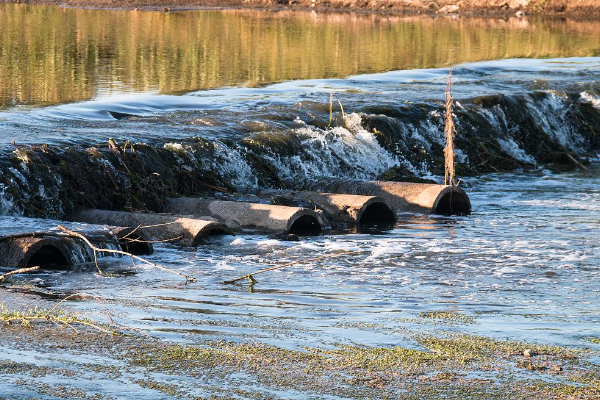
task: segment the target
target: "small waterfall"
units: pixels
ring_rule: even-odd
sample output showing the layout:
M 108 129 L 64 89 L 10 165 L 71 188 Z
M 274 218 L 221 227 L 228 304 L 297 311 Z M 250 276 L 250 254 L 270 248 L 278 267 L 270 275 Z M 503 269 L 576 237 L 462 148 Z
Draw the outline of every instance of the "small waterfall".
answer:
M 306 186 L 316 179 L 331 178 L 370 179 L 402 179 L 440 176 L 443 172 L 443 113 L 440 104 L 426 102 L 370 105 L 347 115 L 333 127 L 326 127 L 329 115 L 323 107 L 314 110 L 314 118 L 308 123 L 300 119 L 289 121 L 289 127 L 275 132 L 263 129 L 235 138 L 193 138 L 175 141 L 109 145 L 57 147 L 53 146 L 23 146 L 0 156 L 0 209 L 0 213 L 60 218 L 77 207 L 92 207 L 106 209 L 132 209 L 162 211 L 166 197 L 178 195 L 195 195 L 216 190 L 251 191 L 263 187 L 298 189 Z M 478 97 L 457 102 L 455 117 L 458 133 L 456 140 L 457 172 L 460 177 L 490 172 L 537 168 L 543 166 L 563 170 L 576 168 L 587 158 L 597 158 L 600 151 L 600 101 L 594 92 L 565 93 L 538 91 L 534 92 Z

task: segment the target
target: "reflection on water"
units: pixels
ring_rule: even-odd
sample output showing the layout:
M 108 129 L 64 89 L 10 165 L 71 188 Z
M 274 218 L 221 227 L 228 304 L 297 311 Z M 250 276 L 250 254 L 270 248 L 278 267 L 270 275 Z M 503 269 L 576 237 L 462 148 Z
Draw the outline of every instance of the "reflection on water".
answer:
M 83 100 L 110 93 L 152 91 L 174 93 L 241 84 L 250 86 L 295 79 L 328 78 L 398 69 L 429 68 L 470 61 L 518 57 L 592 56 L 600 54 L 600 25 L 594 21 L 499 19 L 410 17 L 342 14 L 318 14 L 309 12 L 227 11 L 199 11 L 174 13 L 69 9 L 41 6 L 1 4 L 0 9 L 0 99 L 0 108 L 15 105 L 40 105 Z

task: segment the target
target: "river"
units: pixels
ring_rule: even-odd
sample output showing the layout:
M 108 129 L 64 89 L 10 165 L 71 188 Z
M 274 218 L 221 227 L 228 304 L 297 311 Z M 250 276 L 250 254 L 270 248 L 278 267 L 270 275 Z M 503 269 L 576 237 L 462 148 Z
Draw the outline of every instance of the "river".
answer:
M 473 214 L 461 217 L 401 214 L 395 228 L 367 233 L 325 231 L 322 235 L 291 243 L 249 233 L 213 238 L 193 249 L 158 243 L 150 261 L 197 278 L 193 283 L 125 258 L 103 258 L 100 265 L 110 274 L 100 275 L 89 269 L 20 276 L 0 290 L 0 303 L 21 295 L 25 304 L 54 304 L 73 293 L 87 294 L 61 304 L 90 318 L 143 332 L 166 343 L 206 345 L 209 341 L 256 342 L 288 350 L 329 349 L 342 345 L 419 348 L 410 333 L 457 333 L 570 348 L 600 348 L 588 339 L 598 336 L 600 256 L 600 140 L 600 24 L 594 21 L 534 17 L 505 19 L 232 10 L 176 12 L 107 11 L 0 4 L 0 166 L 0 234 L 55 228 L 66 213 L 81 204 L 81 199 L 62 187 L 95 162 L 83 158 L 90 145 L 102 149 L 109 138 L 139 144 L 140 158 L 151 153 L 163 168 L 174 154 L 183 178 L 190 169 L 214 183 L 247 196 L 263 188 L 304 188 L 317 178 L 374 179 L 393 167 L 400 176 L 440 180 L 443 139 L 442 105 L 448 71 L 453 68 L 457 126 L 457 157 L 461 184 L 472 199 Z M 27 390 L 19 383 L 24 374 L 6 375 L 0 389 L 18 398 L 59 396 L 41 391 L 43 384 L 66 384 L 61 374 L 48 373 Z M 114 381 L 103 390 L 85 379 L 74 385 L 90 395 L 96 393 L 123 398 L 158 395 L 141 386 L 119 392 Z M 64 367 L 63 362 L 44 353 L 25 353 L 4 344 L 0 359 Z M 257 284 L 224 285 L 219 282 L 269 266 L 294 261 L 297 265 L 257 276 Z M 86 177 L 99 177 L 83 195 L 98 206 L 119 206 L 120 197 L 109 204 L 102 194 L 106 179 L 91 171 Z M 306 398 L 299 388 L 263 392 L 265 398 Z M 314 257 L 334 255 L 343 250 L 353 253 L 311 262 L 300 262 Z M 588 359 L 590 372 L 599 370 L 598 354 Z M 334 98 L 333 127 L 329 127 L 329 95 Z M 312 398 L 347 398 L 343 395 L 311 394 Z M 188 195 L 189 188 L 180 182 L 172 187 Z M 65 156 L 72 169 L 53 161 Z M 446 321 L 446 315 L 458 315 L 458 321 Z M 181 378 L 177 384 L 194 386 Z

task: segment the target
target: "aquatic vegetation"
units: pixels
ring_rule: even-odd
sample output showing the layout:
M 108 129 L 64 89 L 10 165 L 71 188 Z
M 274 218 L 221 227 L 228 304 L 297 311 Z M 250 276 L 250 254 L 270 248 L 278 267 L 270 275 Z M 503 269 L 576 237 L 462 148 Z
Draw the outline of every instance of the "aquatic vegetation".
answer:
M 10 324 L 20 324 L 31 329 L 35 323 L 51 323 L 61 328 L 68 328 L 78 330 L 74 327 L 80 325 L 95 329 L 102 332 L 110 334 L 116 334 L 116 332 L 109 327 L 105 327 L 77 314 L 64 311 L 56 308 L 49 309 L 33 308 L 25 311 L 11 310 L 5 307 L 4 304 L 0 303 L 0 321 Z
M 445 172 L 444 177 L 444 185 L 455 185 L 455 155 L 454 140 L 457 133 L 453 118 L 454 100 L 452 96 L 452 75 L 453 71 L 451 70 L 448 77 L 445 95 L 445 124 L 444 133 L 445 141 L 444 156 L 445 160 L 444 165 Z
M 552 399 L 591 398 L 598 394 L 600 371 L 592 365 L 584 371 L 579 370 L 577 360 L 562 355 L 570 353 L 570 349 L 539 346 L 529 343 L 502 341 L 468 335 L 452 338 L 430 338 L 418 340 L 436 350 L 421 350 L 402 347 L 384 347 L 340 345 L 332 349 L 319 348 L 287 349 L 262 343 L 238 343 L 226 341 L 211 341 L 198 345 L 178 344 L 136 335 L 118 336 L 104 335 L 90 328 L 85 330 L 86 341 L 78 340 L 82 333 L 30 330 L 19 334 L 20 340 L 26 342 L 30 349 L 45 351 L 53 347 L 75 353 L 82 351 L 86 354 L 104 354 L 108 348 L 118 361 L 120 366 L 106 362 L 86 364 L 85 370 L 105 379 L 117 379 L 160 393 L 188 398 L 189 393 L 199 389 L 223 396 L 235 396 L 237 386 L 241 389 L 245 398 L 270 399 L 260 388 L 267 387 L 271 390 L 289 390 L 307 395 L 311 393 L 349 398 L 397 398 L 400 392 L 405 399 L 464 398 L 491 399 L 512 398 L 522 399 L 542 396 Z M 26 376 L 31 372 L 35 374 L 78 377 L 81 369 L 78 363 L 75 370 L 68 362 L 60 369 L 40 370 L 26 364 L 0 367 L 11 376 Z M 546 374 L 547 366 L 559 359 L 566 369 L 557 376 L 565 374 L 565 380 L 548 382 L 535 374 Z M 550 352 L 530 359 L 523 359 L 515 353 L 525 347 Z M 515 361 L 516 366 L 534 375 L 515 375 L 505 357 Z M 17 332 L 10 330 L 0 330 L 0 342 L 10 339 Z M 466 352 L 471 360 L 465 359 L 461 352 Z M 475 371 L 481 371 L 476 375 L 470 375 Z
M 429 335 L 424 335 L 416 339 L 422 346 L 431 351 L 459 361 L 463 363 L 471 361 L 487 361 L 495 359 L 509 359 L 516 356 L 522 356 L 526 349 L 535 354 L 541 354 L 562 360 L 575 360 L 581 355 L 580 351 L 556 346 L 535 345 L 533 344 L 515 341 L 503 341 L 479 336 L 460 333 L 455 333 L 444 337 L 440 337 Z
M 426 319 L 437 320 L 441 320 L 461 324 L 472 324 L 475 322 L 475 318 L 471 316 L 460 314 L 455 312 L 437 311 L 432 311 L 430 312 L 423 312 L 419 313 L 419 317 Z

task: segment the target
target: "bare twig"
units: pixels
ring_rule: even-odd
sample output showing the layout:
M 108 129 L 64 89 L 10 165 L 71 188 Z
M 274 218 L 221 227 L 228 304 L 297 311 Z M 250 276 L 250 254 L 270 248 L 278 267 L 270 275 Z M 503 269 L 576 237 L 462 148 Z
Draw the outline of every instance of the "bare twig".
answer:
M 79 233 L 71 231 L 63 226 L 59 224 L 58 228 L 62 231 L 71 236 L 79 238 L 85 242 L 94 252 L 95 259 L 96 257 L 96 253 L 99 252 L 124 255 L 140 261 L 146 264 L 154 267 L 163 271 L 173 274 L 178 275 L 186 279 L 186 281 L 192 282 L 195 281 L 195 278 L 169 269 L 156 264 L 149 261 L 143 258 L 121 250 L 105 249 L 98 248 L 91 243 L 85 236 Z
M 50 309 L 49 313 L 52 313 L 59 305 L 68 300 L 75 297 L 95 297 L 85 293 L 74 293 L 64 298 L 51 309 Z
M 255 275 L 270 271 L 284 268 L 298 264 L 307 262 L 323 260 L 324 259 L 333 258 L 349 254 L 359 253 L 359 251 L 344 251 L 344 252 L 328 255 L 307 259 L 302 260 L 298 260 L 284 264 L 279 265 L 263 269 L 250 274 L 247 274 L 234 279 L 220 282 L 222 284 L 232 284 L 244 279 L 248 279 L 252 283 L 257 283 L 253 276 Z
M 119 241 L 126 240 L 127 242 L 146 243 L 162 243 L 175 241 L 181 239 L 184 235 L 180 235 L 176 237 L 167 239 L 159 240 L 144 240 L 137 238 L 130 238 L 136 231 L 140 229 L 158 226 L 172 224 L 172 222 L 170 223 L 161 224 L 155 225 L 149 225 L 147 226 L 139 225 L 125 235 L 119 238 Z
M 139 229 L 159 227 L 169 225 L 175 224 L 177 222 L 168 222 L 159 224 L 149 225 L 143 225 L 139 219 L 133 214 L 129 212 L 129 216 L 133 219 L 139 224 L 132 232 L 128 233 L 125 237 L 121 238 L 122 239 L 132 234 Z M 176 241 L 182 238 L 184 236 L 182 235 L 176 237 L 153 242 L 149 241 L 143 241 L 138 239 L 132 240 L 134 239 L 127 239 L 131 241 L 150 243 L 156 243 Z
M 575 164 L 581 169 L 587 172 L 590 172 L 590 170 L 580 162 L 572 155 L 568 153 L 566 153 L 567 157 Z
M 0 282 L 2 282 L 8 277 L 16 274 L 27 273 L 39 270 L 40 268 L 39 266 L 35 266 L 33 267 L 23 268 L 11 271 L 4 274 L 0 275 Z

